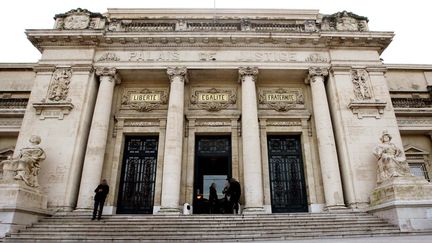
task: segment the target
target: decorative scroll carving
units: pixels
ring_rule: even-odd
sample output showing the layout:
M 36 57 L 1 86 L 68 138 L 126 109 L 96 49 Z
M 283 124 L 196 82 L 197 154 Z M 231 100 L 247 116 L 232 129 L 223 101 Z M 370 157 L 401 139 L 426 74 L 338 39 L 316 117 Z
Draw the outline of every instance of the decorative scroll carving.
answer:
M 46 157 L 45 153 L 43 149 L 39 147 L 41 140 L 40 136 L 36 136 L 32 135 L 29 141 L 30 145 L 21 149 L 18 157 L 8 159 L 0 162 L 0 168 L 3 172 L 2 182 L 7 183 L 13 182 L 13 180 L 22 181 L 28 186 L 37 188 L 39 187 L 38 178 L 40 168 L 40 164 Z
M 72 75 L 72 71 L 71 68 L 57 68 L 53 74 L 52 80 L 49 88 L 47 98 L 52 101 L 57 102 L 62 101 L 66 101 L 69 90 L 69 86 L 71 79 Z
M 229 108 L 231 106 L 235 105 L 237 100 L 236 93 L 236 89 L 220 89 L 214 88 L 206 89 L 200 88 L 192 89 L 192 94 L 190 100 L 191 105 L 190 106 L 191 109 L 203 109 L 209 111 L 218 111 Z
M 332 15 L 327 15 L 323 17 L 321 25 L 321 30 L 338 31 L 368 31 L 368 18 L 351 13 L 352 12 L 342 11 L 344 12 L 339 12 Z
M 277 111 L 282 112 L 288 111 L 290 109 L 303 107 L 304 103 L 303 93 L 301 89 L 295 89 L 273 88 L 261 88 L 259 91 L 259 104 L 264 105 Z
M 187 68 L 185 67 L 168 67 L 167 70 L 167 74 L 169 77 L 170 81 L 174 81 L 172 80 L 176 77 L 181 77 L 180 81 L 188 82 L 187 73 Z
M 253 78 L 252 79 L 255 83 L 257 80 L 258 74 L 259 72 L 257 67 L 240 67 L 238 71 L 239 75 L 239 83 L 240 81 L 243 82 L 245 77 L 245 76 L 249 76 Z
M 402 150 L 398 148 L 395 144 L 391 143 L 392 137 L 385 129 L 380 139 L 381 144 L 377 145 L 373 151 L 373 155 L 374 154 L 378 160 L 377 179 L 377 184 L 381 184 L 382 182 L 394 177 L 412 177 L 408 164 L 403 154 Z
M 328 61 L 328 59 L 321 55 L 317 53 L 314 53 L 310 55 L 305 59 L 305 62 L 318 63 L 327 63 Z
M 54 18 L 56 22 L 55 28 L 60 29 L 72 30 L 75 29 L 103 29 L 105 24 L 106 19 L 103 15 L 99 13 L 95 13 L 91 12 L 86 9 L 77 8 L 62 14 L 57 14 Z
M 328 76 L 328 70 L 327 68 L 319 67 L 310 67 L 308 70 L 308 79 L 313 82 L 314 82 L 317 80 L 314 78 L 319 77 L 324 77 Z
M 135 89 L 125 89 L 123 94 L 121 103 L 123 108 L 129 109 L 133 109 L 142 112 L 146 112 L 162 108 L 162 106 L 166 105 L 168 100 L 168 91 L 164 89 L 143 89 L 139 90 Z
M 97 62 L 101 62 L 114 61 L 120 61 L 120 58 L 114 53 L 108 52 L 106 53 L 105 53 L 97 59 Z
M 372 98 L 372 92 L 370 86 L 370 82 L 369 75 L 367 71 L 363 69 L 356 69 L 351 71 L 352 83 L 353 83 L 355 99 L 360 100 L 367 100 Z

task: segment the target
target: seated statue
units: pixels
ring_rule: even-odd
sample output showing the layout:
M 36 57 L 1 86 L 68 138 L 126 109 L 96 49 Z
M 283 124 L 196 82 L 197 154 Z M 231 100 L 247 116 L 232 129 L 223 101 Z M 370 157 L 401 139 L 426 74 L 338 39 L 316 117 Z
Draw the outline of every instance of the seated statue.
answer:
M 3 176 L 2 181 L 7 182 L 14 180 L 18 180 L 22 181 L 27 185 L 31 187 L 39 187 L 38 178 L 40 168 L 40 164 L 46 157 L 44 150 L 38 146 L 42 140 L 39 136 L 34 135 L 29 139 L 30 145 L 21 149 L 18 157 L 14 158 L 9 158 L 1 162 L 0 163 L 0 168 L 3 172 Z
M 394 177 L 401 177 L 412 176 L 410 169 L 402 152 L 395 144 L 391 143 L 392 136 L 389 134 L 385 129 L 380 139 L 382 143 L 375 147 L 373 153 L 378 159 L 377 184 Z

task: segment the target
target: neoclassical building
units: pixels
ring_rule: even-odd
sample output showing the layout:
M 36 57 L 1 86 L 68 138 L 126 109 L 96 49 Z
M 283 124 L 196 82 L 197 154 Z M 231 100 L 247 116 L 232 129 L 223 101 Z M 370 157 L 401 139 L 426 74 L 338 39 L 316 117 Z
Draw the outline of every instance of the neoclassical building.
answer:
M 432 109 L 432 65 L 384 64 L 379 56 L 393 40 L 394 32 L 368 30 L 368 18 L 344 11 L 329 15 L 312 10 L 168 9 L 109 9 L 104 15 L 83 9 L 76 9 L 56 16 L 53 28 L 26 30 L 27 38 L 42 54 L 37 63 L 0 63 L 0 161 L 18 157 L 32 135 L 40 136 L 40 146 L 46 155 L 37 171 L 40 187 L 31 187 L 46 198 L 45 213 L 91 209 L 95 188 L 102 179 L 107 179 L 111 189 L 105 208 L 107 214 L 131 214 L 182 213 L 184 204 L 191 204 L 193 214 L 208 213 L 209 186 L 215 182 L 220 199 L 227 176 L 236 178 L 242 186 L 241 213 L 334 212 L 350 210 L 375 212 L 403 207 L 402 200 L 392 200 L 387 206 L 371 205 L 371 195 L 377 186 L 377 168 L 379 159 L 372 152 L 385 129 L 406 159 L 412 174 L 423 179 L 425 189 L 432 174 L 431 153 Z M 431 210 L 432 198 L 417 198 L 413 195 L 410 210 Z M 425 211 L 421 211 L 419 220 L 432 224 Z

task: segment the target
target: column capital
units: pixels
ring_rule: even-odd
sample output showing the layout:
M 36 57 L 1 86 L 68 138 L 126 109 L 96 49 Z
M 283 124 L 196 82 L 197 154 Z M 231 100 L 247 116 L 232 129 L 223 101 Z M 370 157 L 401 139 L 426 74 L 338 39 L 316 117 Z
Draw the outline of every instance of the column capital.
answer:
M 102 77 L 109 77 L 108 81 L 115 81 L 117 84 L 120 83 L 120 79 L 118 74 L 117 71 L 118 71 L 117 68 L 113 67 L 96 67 L 95 70 L 96 77 L 97 76 L 101 78 Z
M 187 73 L 187 68 L 185 67 L 168 67 L 167 70 L 167 75 L 168 75 L 171 82 L 172 82 L 174 77 L 180 76 L 182 81 L 186 82 L 187 84 L 188 80 Z
M 310 81 L 315 82 L 315 78 L 320 77 L 324 77 L 328 76 L 329 72 L 328 73 L 328 68 L 322 67 L 310 67 L 308 70 L 308 76 L 307 81 Z
M 255 83 L 257 80 L 257 79 L 259 71 L 257 67 L 239 67 L 238 74 L 239 72 L 239 82 L 242 81 L 244 81 L 244 77 L 247 76 L 252 76 L 253 79 L 252 79 Z

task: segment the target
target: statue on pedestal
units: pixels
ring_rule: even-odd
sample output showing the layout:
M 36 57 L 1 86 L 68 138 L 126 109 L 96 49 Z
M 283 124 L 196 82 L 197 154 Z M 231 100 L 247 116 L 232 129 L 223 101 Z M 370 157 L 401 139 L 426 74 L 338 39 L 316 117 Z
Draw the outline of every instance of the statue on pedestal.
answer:
M 29 140 L 30 145 L 21 149 L 18 157 L 14 158 L 9 158 L 6 160 L 0 162 L 0 168 L 3 172 L 2 182 L 9 182 L 13 180 L 23 181 L 27 186 L 38 188 L 39 187 L 38 178 L 40 168 L 40 164 L 46 157 L 45 153 L 43 149 L 39 147 L 41 141 L 41 137 L 33 135 Z
M 395 144 L 391 143 L 392 136 L 389 134 L 385 129 L 380 139 L 382 143 L 375 147 L 373 153 L 378 159 L 377 184 L 380 184 L 384 181 L 394 177 L 411 177 L 412 175 L 409 167 L 404 156 L 403 155 L 402 150 L 398 148 Z

